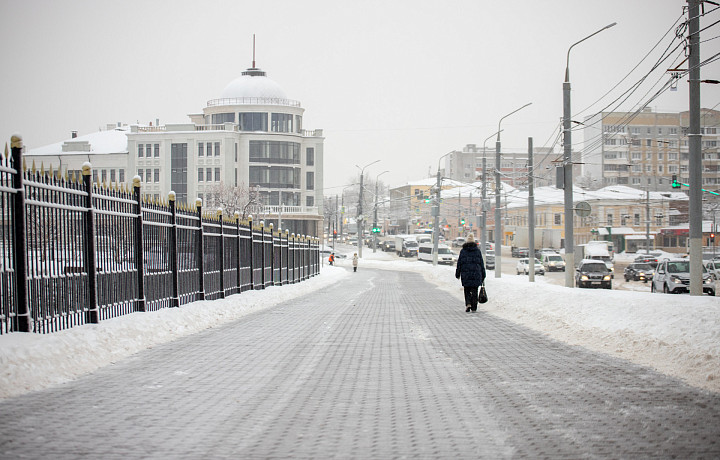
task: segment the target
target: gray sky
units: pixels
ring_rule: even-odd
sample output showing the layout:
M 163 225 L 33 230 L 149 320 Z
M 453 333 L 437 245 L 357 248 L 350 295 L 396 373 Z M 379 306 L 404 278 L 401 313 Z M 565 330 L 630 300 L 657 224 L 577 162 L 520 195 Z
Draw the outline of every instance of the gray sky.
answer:
M 503 121 L 502 149 L 526 151 L 528 137 L 533 137 L 536 148 L 553 144 L 562 112 L 562 85 L 568 46 L 611 22 L 618 24 L 572 49 L 570 64 L 574 120 L 600 110 L 615 98 L 609 96 L 580 114 L 622 79 L 681 17 L 685 0 L 530 0 L 502 1 L 467 0 L 447 1 L 404 0 L 226 1 L 78 1 L 0 0 L 0 58 L 4 64 L 0 111 L 0 133 L 7 142 L 12 133 L 21 133 L 29 149 L 69 138 L 72 129 L 86 135 L 109 123 L 186 122 L 188 113 L 200 113 L 208 100 L 218 97 L 225 86 L 252 64 L 252 34 L 257 36 L 257 64 L 286 91 L 289 98 L 299 100 L 305 109 L 304 129 L 325 129 L 325 185 L 328 196 L 340 191 L 332 187 L 352 182 L 360 167 L 378 159 L 382 160 L 365 170 L 370 177 L 389 170 L 381 179 L 394 186 L 435 173 L 441 155 L 470 143 L 481 145 L 496 130 L 500 117 L 529 102 L 533 104 Z M 677 91 L 664 93 L 650 105 L 659 112 L 688 110 L 687 78 L 680 80 Z M 624 91 L 646 74 L 674 36 L 674 28 L 658 48 L 613 94 Z M 634 110 L 657 80 L 666 81 L 665 64 L 619 109 Z M 710 108 L 720 103 L 720 85 L 702 85 L 702 106 Z M 720 38 L 701 44 L 701 60 L 720 52 Z M 720 80 L 720 60 L 702 68 L 702 78 Z M 720 20 L 720 10 L 701 18 L 701 28 Z M 702 41 L 720 35 L 720 23 L 701 33 Z M 572 140 L 581 149 L 580 132 Z

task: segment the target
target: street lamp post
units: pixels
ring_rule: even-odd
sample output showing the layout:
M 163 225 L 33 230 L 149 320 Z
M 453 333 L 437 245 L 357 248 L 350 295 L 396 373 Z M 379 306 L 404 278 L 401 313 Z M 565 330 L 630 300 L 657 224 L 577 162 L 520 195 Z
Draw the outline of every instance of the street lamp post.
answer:
M 495 186 L 495 197 L 496 201 L 495 216 L 495 223 L 494 227 L 495 235 L 495 278 L 501 278 L 501 253 L 502 237 L 501 210 L 500 212 L 501 204 L 500 192 L 501 184 L 500 174 L 501 166 L 501 149 L 500 134 L 502 131 L 500 128 L 501 123 L 505 118 L 532 104 L 533 103 L 528 103 L 502 117 L 499 122 L 496 143 Z
M 380 161 L 381 160 L 377 160 L 370 163 L 361 168 L 360 166 L 356 165 L 357 168 L 361 170 L 360 182 L 359 197 L 358 209 L 356 219 L 356 225 L 358 232 L 358 257 L 362 259 L 362 239 L 364 232 L 364 219 L 362 206 L 363 198 L 363 189 L 364 169 Z
M 502 131 L 498 131 L 489 136 L 484 140 L 483 147 L 482 170 L 482 212 L 481 233 L 480 237 L 481 243 L 481 251 L 485 261 L 487 236 L 487 211 L 486 206 L 487 192 L 486 157 L 486 142 L 493 137 L 499 134 Z
M 378 224 L 377 216 L 378 198 L 378 181 L 380 176 L 390 171 L 387 170 L 382 172 L 376 176 L 375 187 L 375 201 L 374 208 L 373 231 L 373 253 L 375 253 L 377 248 L 377 234 L 375 230 Z
M 455 151 L 451 151 L 441 156 L 438 161 L 437 176 L 435 191 L 435 203 L 431 207 L 431 214 L 433 214 L 433 266 L 437 266 L 438 260 L 439 232 L 440 198 L 441 200 L 441 184 L 442 180 L 440 170 L 440 164 L 442 159 Z
M 563 86 L 563 141 L 564 149 L 563 160 L 564 178 L 563 185 L 564 189 L 565 251 L 566 271 L 565 269 L 566 287 L 574 287 L 574 269 L 575 265 L 574 254 L 573 213 L 573 198 L 572 169 L 573 165 L 571 155 L 572 151 L 571 132 L 571 109 L 569 69 L 569 58 L 571 49 L 578 44 L 607 29 L 617 24 L 615 22 L 608 25 L 588 36 L 570 46 L 567 53 L 565 79 Z

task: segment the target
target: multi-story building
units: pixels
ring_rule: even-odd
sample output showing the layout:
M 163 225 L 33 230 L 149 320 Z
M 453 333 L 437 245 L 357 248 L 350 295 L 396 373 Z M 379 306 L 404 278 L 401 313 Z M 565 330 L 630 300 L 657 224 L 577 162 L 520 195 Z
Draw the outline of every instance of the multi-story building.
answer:
M 605 112 L 586 118 L 584 124 L 583 174 L 603 185 L 625 185 L 644 188 L 649 187 L 651 191 L 670 190 L 672 176 L 677 175 L 679 182 L 688 183 L 689 152 L 688 141 L 689 112 L 671 113 L 653 112 L 649 107 L 639 113 L 615 112 Z M 702 158 L 703 166 L 703 188 L 711 190 L 720 189 L 720 156 L 718 128 L 720 124 L 720 112 L 709 109 L 701 109 Z
M 300 234 L 318 235 L 322 221 L 322 206 L 324 139 L 322 130 L 304 130 L 302 124 L 304 110 L 299 101 L 288 99 L 282 88 L 261 70 L 253 67 L 244 72 L 223 90 L 219 98 L 210 100 L 201 113 L 189 115 L 190 122 L 177 124 L 111 125 L 104 131 L 71 139 L 27 152 L 38 164 L 51 165 L 63 172 L 80 170 L 83 162 L 91 161 L 97 178 L 102 182 L 130 183 L 134 175 L 139 176 L 143 193 L 154 198 L 165 198 L 174 190 L 178 201 L 194 203 L 196 198 L 207 200 L 209 194 L 217 193 L 220 185 L 255 190 L 264 208 L 258 211 L 265 220 L 282 220 L 283 227 Z
M 455 180 L 467 183 L 482 179 L 483 167 L 483 156 L 486 160 L 487 180 L 494 183 L 494 177 L 496 157 L 495 145 L 486 148 L 478 147 L 474 144 L 468 144 L 460 151 L 453 151 L 444 158 L 444 165 L 443 176 Z M 527 186 L 529 174 L 527 150 L 510 149 L 504 148 L 501 153 L 501 161 L 500 165 L 501 181 L 517 188 Z M 554 153 L 553 148 L 533 148 L 533 161 L 535 172 L 534 176 L 536 186 L 554 185 L 555 181 L 555 167 L 561 165 L 562 154 Z M 581 171 L 579 163 L 574 169 L 574 177 L 578 178 Z M 577 154 L 573 153 L 575 159 Z

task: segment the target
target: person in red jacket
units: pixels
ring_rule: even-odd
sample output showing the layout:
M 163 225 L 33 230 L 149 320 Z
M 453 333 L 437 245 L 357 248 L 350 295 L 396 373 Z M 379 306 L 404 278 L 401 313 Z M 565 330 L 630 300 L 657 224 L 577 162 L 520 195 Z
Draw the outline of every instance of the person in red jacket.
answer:
M 335 258 L 334 253 L 331 253 L 330 257 L 329 255 L 329 265 L 334 265 Z

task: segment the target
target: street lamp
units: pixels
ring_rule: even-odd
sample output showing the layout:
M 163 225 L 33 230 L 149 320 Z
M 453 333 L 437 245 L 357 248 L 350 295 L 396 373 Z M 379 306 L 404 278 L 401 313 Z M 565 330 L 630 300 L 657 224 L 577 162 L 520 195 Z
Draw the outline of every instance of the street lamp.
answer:
M 377 248 L 377 232 L 376 230 L 378 225 L 377 218 L 378 194 L 378 181 L 380 176 L 390 171 L 386 170 L 376 175 L 375 188 L 375 203 L 374 208 L 373 231 L 373 253 L 375 253 Z
M 573 200 L 572 169 L 573 165 L 571 155 L 572 150 L 571 131 L 571 109 L 569 69 L 569 58 L 571 49 L 578 44 L 611 27 L 617 24 L 614 22 L 589 35 L 581 40 L 571 45 L 567 53 L 565 79 L 563 86 L 563 136 L 564 153 L 563 158 L 564 178 L 563 182 L 564 194 L 565 242 L 566 279 L 565 282 L 566 287 L 574 287 L 574 269 L 575 265 L 574 254 L 573 213 Z
M 481 251 L 484 259 L 486 252 L 487 230 L 486 231 L 487 219 L 487 210 L 485 205 L 487 197 L 486 186 L 487 177 L 486 172 L 486 142 L 494 136 L 499 134 L 502 130 L 500 130 L 487 137 L 484 141 L 483 145 L 482 172 L 482 209 L 481 240 Z
M 501 278 L 501 247 L 502 243 L 501 220 L 501 213 L 500 209 L 501 205 L 500 193 L 501 183 L 500 177 L 501 163 L 501 149 L 500 134 L 502 131 L 500 128 L 501 123 L 505 118 L 532 104 L 533 103 L 528 103 L 502 117 L 498 123 L 498 127 L 496 143 L 496 154 L 495 177 L 495 182 L 496 186 L 495 191 L 496 204 L 495 213 L 495 224 L 494 228 L 495 234 L 495 278 Z
M 358 257 L 361 258 L 362 256 L 362 239 L 364 231 L 364 218 L 362 214 L 363 210 L 362 211 L 363 187 L 364 169 L 380 161 L 381 160 L 377 160 L 370 163 L 361 168 L 360 166 L 356 165 L 357 168 L 361 170 L 358 209 L 356 219 L 357 226 L 358 232 Z
M 441 194 L 441 182 L 442 180 L 440 172 L 440 164 L 442 159 L 448 155 L 452 154 L 454 150 L 441 156 L 438 161 L 437 174 L 437 178 L 435 194 L 436 196 L 434 205 L 431 205 L 431 213 L 434 217 L 433 222 L 433 266 L 437 266 L 438 260 L 439 232 L 439 220 L 440 210 L 439 210 Z

